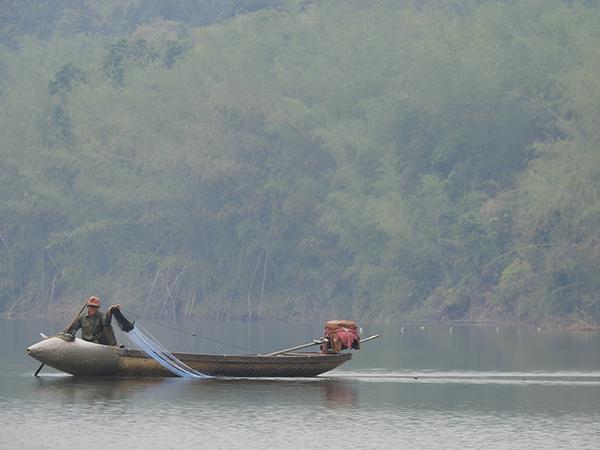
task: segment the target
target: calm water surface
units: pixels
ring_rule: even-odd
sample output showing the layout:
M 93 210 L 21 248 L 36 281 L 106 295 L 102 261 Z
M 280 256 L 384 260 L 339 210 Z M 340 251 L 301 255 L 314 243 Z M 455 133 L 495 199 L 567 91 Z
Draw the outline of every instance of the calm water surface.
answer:
M 354 449 L 421 448 L 549 448 L 600 448 L 600 334 L 590 333 L 567 333 L 510 328 L 427 325 L 368 326 L 362 336 L 379 333 L 383 338 L 365 344 L 349 363 L 317 379 L 210 380 L 158 379 L 79 379 L 44 368 L 38 378 L 32 376 L 39 364 L 24 353 L 25 347 L 39 340 L 39 331 L 50 335 L 64 327 L 63 322 L 0 320 L 0 449 L 85 448 L 89 442 L 85 435 L 92 430 L 96 448 L 350 448 Z M 143 325 L 172 351 L 227 353 L 267 352 L 308 342 L 322 333 L 321 325 L 243 324 L 204 323 L 183 325 L 174 329 L 149 323 Z M 117 338 L 127 345 L 127 338 L 120 332 Z M 223 343 L 236 343 L 237 349 Z

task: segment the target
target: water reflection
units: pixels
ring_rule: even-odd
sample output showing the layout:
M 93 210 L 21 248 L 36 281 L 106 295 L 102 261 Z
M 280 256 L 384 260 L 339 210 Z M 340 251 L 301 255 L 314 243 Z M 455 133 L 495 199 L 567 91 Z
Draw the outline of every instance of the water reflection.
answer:
M 323 402 L 326 406 L 334 408 L 339 407 L 351 407 L 358 406 L 358 386 L 356 382 L 341 380 L 328 379 L 319 384 L 323 387 L 322 392 L 322 396 Z
M 348 441 L 355 448 L 597 448 L 600 413 L 600 334 L 576 335 L 549 333 L 477 327 L 447 327 L 387 326 L 376 329 L 384 338 L 354 354 L 351 362 L 316 379 L 233 379 L 187 380 L 172 378 L 84 378 L 61 375 L 45 367 L 40 378 L 31 376 L 40 364 L 25 355 L 24 349 L 37 339 L 37 331 L 53 329 L 52 325 L 0 320 L 0 448 L 59 448 L 71 444 L 80 424 L 92 421 L 107 429 L 100 446 L 119 448 L 331 448 Z M 290 337 L 288 325 L 266 324 L 237 333 L 238 325 L 216 326 L 205 333 L 223 341 L 243 342 L 255 349 L 291 346 L 309 339 L 320 327 L 307 331 L 305 326 L 297 326 L 297 333 Z M 198 349 L 193 340 L 176 339 L 170 333 L 159 338 L 170 350 L 215 352 L 219 349 Z
M 45 376 L 35 377 L 35 392 L 38 400 L 50 400 L 55 401 L 84 403 L 98 401 L 125 401 L 140 395 L 151 395 L 152 390 L 160 389 L 161 385 L 168 383 L 169 379 L 159 378 L 136 379 L 130 378 L 92 378 L 65 376 Z
M 294 399 L 295 404 L 312 403 L 319 398 L 321 406 L 327 408 L 354 407 L 359 405 L 358 385 L 355 381 L 338 379 L 230 379 L 186 380 L 178 378 L 120 378 L 74 377 L 69 375 L 53 374 L 33 378 L 36 400 L 66 403 L 87 404 L 99 401 L 106 402 L 127 402 L 150 398 L 155 399 L 190 401 L 201 398 L 205 401 L 218 399 L 225 391 L 228 398 L 232 398 L 241 404 L 257 402 L 257 396 L 263 399 L 278 398 Z

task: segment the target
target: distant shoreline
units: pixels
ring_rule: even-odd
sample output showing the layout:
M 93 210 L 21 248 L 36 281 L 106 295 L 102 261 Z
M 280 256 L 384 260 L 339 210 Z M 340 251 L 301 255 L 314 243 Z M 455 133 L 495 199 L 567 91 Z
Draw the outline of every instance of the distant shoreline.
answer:
M 393 325 L 404 326 L 409 325 L 414 326 L 431 324 L 453 326 L 467 326 L 512 327 L 534 329 L 541 332 L 551 330 L 573 332 L 600 332 L 600 326 L 578 319 L 561 318 L 538 324 L 517 321 L 497 320 L 488 319 L 484 320 L 468 319 L 461 320 L 433 319 L 392 319 L 383 321 L 370 319 L 354 319 L 361 325 Z M 38 314 L 12 314 L 0 313 L 0 319 L 17 320 L 43 319 L 48 320 L 70 320 L 71 316 L 67 314 L 54 314 L 50 316 Z M 286 320 L 276 317 L 268 317 L 258 320 L 252 320 L 251 323 L 262 323 L 271 322 L 294 324 L 314 324 L 323 320 L 318 319 L 310 320 L 306 319 L 292 320 Z M 241 317 L 237 320 L 232 319 L 224 320 L 212 317 L 197 316 L 192 319 L 181 319 L 185 323 L 192 323 L 196 321 L 212 321 L 230 324 L 243 323 L 249 323 Z M 172 318 L 162 318 L 169 323 L 174 322 Z M 156 321 L 162 319 L 149 318 L 149 320 Z

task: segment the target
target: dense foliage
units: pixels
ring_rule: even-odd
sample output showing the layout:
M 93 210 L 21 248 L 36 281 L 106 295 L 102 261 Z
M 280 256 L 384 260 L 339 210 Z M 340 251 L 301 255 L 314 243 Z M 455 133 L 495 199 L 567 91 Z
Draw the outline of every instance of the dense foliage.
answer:
M 495 1 L 275 1 L 143 0 L 52 3 L 31 0 L 8 2 L 0 21 L 0 227 L 0 310 L 7 314 L 58 314 L 94 293 L 144 315 L 171 317 L 322 319 L 334 315 L 380 320 L 420 318 L 545 322 L 561 318 L 588 323 L 600 322 L 600 14 L 595 2 L 551 0 Z

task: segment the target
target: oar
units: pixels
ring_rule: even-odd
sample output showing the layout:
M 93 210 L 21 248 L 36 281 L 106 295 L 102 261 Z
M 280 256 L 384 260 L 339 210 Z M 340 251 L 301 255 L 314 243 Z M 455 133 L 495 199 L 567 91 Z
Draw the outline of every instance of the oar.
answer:
M 70 323 L 63 331 L 63 332 L 67 332 L 74 324 L 81 313 L 85 308 L 87 305 L 87 301 L 82 307 L 74 318 Z M 46 363 L 42 363 L 33 375 L 37 377 L 39 373 L 42 369 Z M 40 333 L 45 340 L 48 337 Z
M 42 363 L 38 368 L 34 374 L 34 375 L 36 378 L 43 367 L 44 367 L 45 363 Z
M 305 344 L 298 346 L 274 352 L 264 355 L 265 356 L 276 356 L 285 353 L 316 345 L 320 345 L 328 341 L 325 337 L 324 339 L 314 340 L 310 343 Z M 374 339 L 379 338 L 379 335 L 374 335 L 367 338 L 361 339 L 359 342 L 361 343 L 369 341 Z

